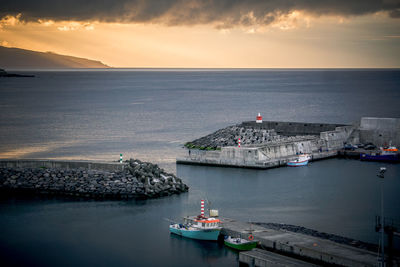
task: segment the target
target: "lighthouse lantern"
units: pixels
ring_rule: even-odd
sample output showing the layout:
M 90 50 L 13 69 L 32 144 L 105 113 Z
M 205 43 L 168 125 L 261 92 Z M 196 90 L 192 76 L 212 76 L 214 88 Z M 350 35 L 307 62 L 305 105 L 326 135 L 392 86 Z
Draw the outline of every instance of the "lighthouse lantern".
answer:
M 262 117 L 259 112 L 256 118 L 256 123 L 262 123 Z

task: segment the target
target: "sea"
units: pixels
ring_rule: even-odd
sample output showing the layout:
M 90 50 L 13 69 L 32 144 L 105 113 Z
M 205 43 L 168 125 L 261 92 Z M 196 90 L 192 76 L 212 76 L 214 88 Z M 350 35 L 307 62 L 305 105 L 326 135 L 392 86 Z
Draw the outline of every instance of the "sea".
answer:
M 347 124 L 358 122 L 361 117 L 400 117 L 400 69 L 132 69 L 74 70 L 39 70 L 13 71 L 17 73 L 34 74 L 35 78 L 0 78 L 0 158 L 91 160 L 117 161 L 122 153 L 124 159 L 134 158 L 155 163 L 180 177 L 190 188 L 189 193 L 148 200 L 87 200 L 58 197 L 0 195 L 0 266 L 238 266 L 238 253 L 216 242 L 198 241 L 171 235 L 168 230 L 169 220 L 177 221 L 187 215 L 197 215 L 200 211 L 200 200 L 205 199 L 209 208 L 218 209 L 221 216 L 244 221 L 292 224 L 377 244 L 380 236 L 375 231 L 375 216 L 381 213 L 381 186 L 383 190 L 385 216 L 400 222 L 400 164 L 380 163 L 336 158 L 313 162 L 306 167 L 259 170 L 182 165 L 175 164 L 175 159 L 186 154 L 183 144 L 224 127 L 255 119 L 260 112 L 264 120 Z M 387 167 L 384 180 L 376 176 L 380 167 Z

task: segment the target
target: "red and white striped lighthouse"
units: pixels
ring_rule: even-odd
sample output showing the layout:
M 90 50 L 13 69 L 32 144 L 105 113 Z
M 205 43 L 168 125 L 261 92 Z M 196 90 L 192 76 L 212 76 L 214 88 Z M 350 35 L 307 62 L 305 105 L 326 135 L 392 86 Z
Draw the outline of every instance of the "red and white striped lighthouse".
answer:
M 238 142 L 238 146 L 240 149 L 241 145 L 241 139 L 239 137 Z
M 260 113 L 259 112 L 256 118 L 256 123 L 262 123 L 262 117 Z
M 204 217 L 204 200 L 201 200 L 201 217 Z

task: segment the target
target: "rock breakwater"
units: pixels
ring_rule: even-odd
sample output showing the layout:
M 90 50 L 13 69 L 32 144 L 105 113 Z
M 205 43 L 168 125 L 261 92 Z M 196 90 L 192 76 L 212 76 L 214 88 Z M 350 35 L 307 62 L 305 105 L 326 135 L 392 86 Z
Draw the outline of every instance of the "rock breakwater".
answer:
M 116 198 L 120 199 L 137 198 L 152 198 L 177 194 L 188 191 L 188 186 L 182 182 L 182 180 L 174 175 L 166 172 L 154 164 L 132 159 L 125 163 L 127 167 L 122 171 L 113 172 L 96 170 L 79 169 L 27 168 L 0 168 L 0 189 L 9 191 L 67 195 L 71 196 L 93 198 Z
M 242 145 L 259 144 L 276 140 L 279 136 L 277 134 L 274 129 L 268 130 L 264 129 L 260 129 L 249 127 L 244 127 L 240 125 L 234 125 L 219 130 L 213 133 L 190 142 L 186 143 L 185 146 L 190 149 L 216 150 L 222 147 L 229 146 L 235 146 L 238 144 L 238 140 L 240 137 Z
M 241 145 L 245 146 L 258 145 L 266 145 L 274 143 L 290 142 L 294 140 L 307 138 L 307 139 L 313 138 L 313 136 L 307 135 L 288 136 L 280 135 L 273 129 L 266 129 L 247 126 L 240 124 L 238 125 L 230 126 L 219 130 L 213 133 L 190 142 L 186 143 L 185 147 L 189 149 L 212 150 L 219 150 L 223 147 L 230 146 L 237 146 L 239 137 L 241 141 Z

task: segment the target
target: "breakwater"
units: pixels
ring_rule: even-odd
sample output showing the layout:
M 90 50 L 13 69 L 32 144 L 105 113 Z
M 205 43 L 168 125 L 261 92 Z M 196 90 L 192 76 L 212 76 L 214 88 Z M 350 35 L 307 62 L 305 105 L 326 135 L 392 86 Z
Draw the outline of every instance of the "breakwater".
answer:
M 286 166 L 287 162 L 297 159 L 299 154 L 309 154 L 311 161 L 332 157 L 336 157 L 346 144 L 354 144 L 371 142 L 379 146 L 383 146 L 391 143 L 399 147 L 400 133 L 400 119 L 390 118 L 363 118 L 358 122 L 351 125 L 337 124 L 315 123 L 285 122 L 267 121 L 258 122 L 250 121 L 221 129 L 208 135 L 186 143 L 185 146 L 188 150 L 187 156 L 177 158 L 177 163 L 250 168 L 264 169 L 282 166 Z
M 264 122 L 260 123 L 252 122 L 244 122 L 237 125 L 226 127 L 208 135 L 184 144 L 188 150 L 188 154 L 184 157 L 178 158 L 176 163 L 252 168 L 263 169 L 284 166 L 290 161 L 296 159 L 299 154 L 308 153 L 311 157 L 311 161 L 337 156 L 339 149 L 343 148 L 344 144 L 350 140 L 355 143 L 354 126 L 349 125 L 304 123 L 288 122 Z
M 76 162 L 39 161 L 32 161 L 4 160 L 0 161 L 0 189 L 12 192 L 21 192 L 64 195 L 71 196 L 93 198 L 116 198 L 120 199 L 137 198 L 152 198 L 177 194 L 188 191 L 188 186 L 182 182 L 182 180 L 174 175 L 166 172 L 154 164 L 132 159 L 124 163 L 116 163 Z

